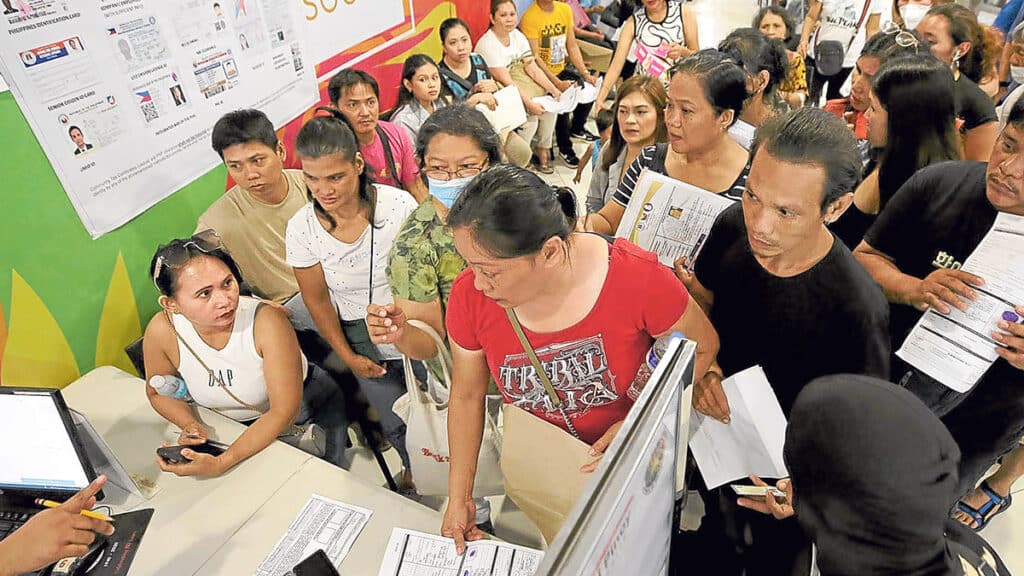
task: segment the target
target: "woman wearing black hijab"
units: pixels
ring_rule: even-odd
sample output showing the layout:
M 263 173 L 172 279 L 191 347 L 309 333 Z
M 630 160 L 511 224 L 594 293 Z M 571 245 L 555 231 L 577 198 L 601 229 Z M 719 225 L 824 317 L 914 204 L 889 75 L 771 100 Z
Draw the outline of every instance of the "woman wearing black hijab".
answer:
M 795 513 L 802 528 L 815 543 L 817 565 L 822 576 L 854 576 L 889 575 L 922 576 L 1000 575 L 1009 574 L 994 552 L 981 538 L 949 517 L 949 510 L 957 495 L 959 448 L 941 422 L 915 395 L 893 384 L 867 376 L 839 375 L 819 379 L 806 386 L 794 404 L 783 450 L 792 482 L 781 481 L 792 502 L 757 506 L 746 500 L 740 504 L 780 516 Z

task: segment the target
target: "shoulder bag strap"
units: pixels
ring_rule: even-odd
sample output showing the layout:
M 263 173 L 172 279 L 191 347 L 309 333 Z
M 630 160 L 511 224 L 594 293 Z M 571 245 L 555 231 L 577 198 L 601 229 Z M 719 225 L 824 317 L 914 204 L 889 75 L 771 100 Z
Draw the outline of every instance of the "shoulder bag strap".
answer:
M 462 77 L 456 72 L 450 68 L 447 64 L 444 64 L 439 67 L 442 75 L 447 80 L 455 83 L 462 87 L 469 94 L 473 92 L 474 85 L 470 83 L 467 79 Z M 471 67 L 471 73 L 476 73 L 475 63 L 473 63 L 473 67 Z
M 531 362 L 546 391 L 549 398 L 564 420 L 570 433 L 578 439 L 580 438 L 578 433 L 564 409 L 563 403 L 557 394 L 551 381 L 544 369 L 534 349 L 527 338 L 523 330 L 516 314 L 513 309 L 507 307 L 506 311 L 508 318 L 520 342 Z
M 232 398 L 236 402 L 246 408 L 259 413 L 264 412 L 259 408 L 245 402 L 239 398 L 226 386 L 222 380 L 201 358 L 187 342 L 178 333 L 168 312 L 164 309 L 164 314 L 173 332 L 178 340 L 200 364 L 208 373 L 212 380 Z
M 396 169 L 396 164 L 388 136 L 378 123 L 376 130 L 378 137 L 381 141 L 387 165 L 392 177 L 397 187 L 401 187 L 402 183 L 401 178 Z M 373 224 L 371 221 L 371 227 Z
M 864 8 L 856 26 L 853 35 L 848 43 L 846 51 L 848 51 L 852 46 L 852 44 L 856 37 L 859 33 L 860 29 L 866 18 L 869 10 L 873 0 L 864 0 Z M 866 36 L 866 30 L 865 33 Z

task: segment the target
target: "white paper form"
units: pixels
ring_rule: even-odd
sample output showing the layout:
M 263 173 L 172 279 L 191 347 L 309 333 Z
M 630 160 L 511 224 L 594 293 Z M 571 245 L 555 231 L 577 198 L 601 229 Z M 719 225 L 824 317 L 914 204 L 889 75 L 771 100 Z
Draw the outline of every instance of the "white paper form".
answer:
M 462 556 L 458 556 L 452 539 L 436 535 L 399 528 L 394 528 L 378 576 L 533 576 L 543 558 L 543 552 L 492 540 L 483 540 L 467 543 L 465 552 Z
M 580 88 L 574 84 L 561 94 L 560 98 L 556 99 L 549 95 L 545 95 L 533 98 L 533 101 L 544 107 L 545 111 L 557 114 L 563 114 L 575 110 L 578 100 Z
M 476 109 L 482 112 L 497 132 L 509 129 L 514 129 L 527 122 L 527 116 L 521 96 L 516 86 L 508 86 L 492 94 L 497 102 L 497 107 L 493 111 L 484 104 L 477 105 Z
M 655 252 L 663 264 L 671 267 L 679 256 L 686 256 L 688 264 L 692 267 L 718 215 L 735 202 L 725 197 L 645 169 L 639 178 L 615 235 L 627 239 L 642 248 Z
M 998 357 L 994 350 L 1000 344 L 991 337 L 1004 313 L 1024 302 L 1024 217 L 999 212 L 992 228 L 964 264 L 962 270 L 981 277 L 985 282 L 984 286 L 974 287 L 979 299 L 970 303 L 966 312 L 952 307 L 948 316 L 931 309 L 925 312 L 897 352 L 897 356 L 957 392 L 966 392 L 974 386 Z
M 336 501 L 315 494 L 310 497 L 288 529 L 253 575 L 256 576 L 282 576 L 290 573 L 294 566 L 319 549 L 323 549 L 334 565 L 339 567 L 372 514 L 371 510 Z
M 693 410 L 691 415 L 689 446 L 709 489 L 717 488 L 729 482 L 745 478 L 753 474 L 768 478 L 781 478 L 789 476 L 782 456 L 787 422 L 773 390 L 761 366 L 754 366 L 732 376 L 722 383 L 730 407 L 730 423 L 726 424 Z

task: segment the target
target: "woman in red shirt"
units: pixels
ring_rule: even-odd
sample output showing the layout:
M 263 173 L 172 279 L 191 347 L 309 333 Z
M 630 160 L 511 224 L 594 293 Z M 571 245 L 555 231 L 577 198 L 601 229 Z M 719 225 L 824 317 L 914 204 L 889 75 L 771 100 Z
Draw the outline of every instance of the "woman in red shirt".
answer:
M 599 235 L 573 232 L 577 217 L 575 199 L 569 189 L 553 189 L 531 171 L 502 164 L 476 177 L 454 205 L 448 219 L 457 249 L 469 266 L 453 284 L 446 321 L 454 362 L 454 377 L 450 399 L 449 432 L 450 454 L 449 502 L 441 533 L 454 538 L 461 554 L 465 541 L 483 536 L 474 524 L 472 493 L 488 383 L 492 376 L 506 402 L 567 431 L 592 447 L 591 454 L 599 456 L 607 448 L 633 403 L 626 393 L 654 339 L 678 330 L 698 343 L 695 374 L 706 374 L 718 349 L 718 336 L 699 306 L 689 306 L 690 296 L 668 268 L 659 263 L 656 256 L 620 238 L 611 243 Z M 563 406 L 561 411 L 553 405 L 506 313 L 513 310 Z M 582 467 L 584 473 L 597 468 L 595 463 Z

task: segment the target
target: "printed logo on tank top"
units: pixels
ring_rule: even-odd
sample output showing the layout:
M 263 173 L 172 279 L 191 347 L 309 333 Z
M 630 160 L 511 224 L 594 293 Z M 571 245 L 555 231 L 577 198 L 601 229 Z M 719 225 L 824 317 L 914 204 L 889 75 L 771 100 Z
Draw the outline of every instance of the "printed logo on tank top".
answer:
M 954 256 L 944 251 L 939 251 L 932 263 L 933 267 L 954 270 L 960 270 L 962 266 L 962 263 L 956 260 Z
M 217 387 L 222 383 L 227 387 L 233 387 L 233 370 L 229 368 L 225 369 L 216 370 L 216 379 L 212 373 L 209 375 L 208 382 L 209 387 Z
M 567 413 L 577 413 L 615 402 L 620 398 L 616 391 L 614 377 L 609 370 L 603 339 L 599 334 L 585 339 L 567 343 L 555 343 L 536 350 L 537 356 L 560 398 Z M 555 412 L 554 407 L 528 356 L 524 353 L 506 356 L 499 370 L 499 377 L 506 393 L 514 405 L 524 410 L 535 412 Z

